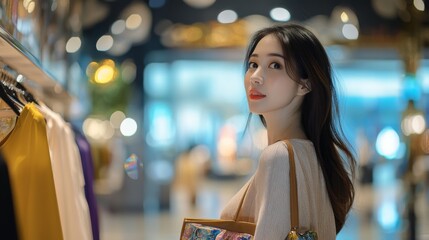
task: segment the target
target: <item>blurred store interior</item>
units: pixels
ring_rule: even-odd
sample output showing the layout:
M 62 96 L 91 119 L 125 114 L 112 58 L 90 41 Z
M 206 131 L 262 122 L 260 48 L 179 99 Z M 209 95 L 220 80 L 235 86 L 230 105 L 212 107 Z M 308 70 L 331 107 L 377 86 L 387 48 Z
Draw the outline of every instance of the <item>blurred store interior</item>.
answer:
M 183 217 L 217 218 L 223 206 L 251 175 L 257 166 L 258 155 L 266 145 L 265 131 L 257 117 L 252 117 L 246 129 L 249 112 L 243 87 L 243 67 L 244 51 L 250 35 L 260 28 L 285 22 L 298 22 L 310 28 L 323 43 L 332 62 L 337 81 L 344 132 L 356 152 L 359 170 L 355 181 L 356 195 L 354 206 L 343 229 L 336 239 L 429 239 L 429 130 L 427 124 L 429 113 L 429 14 L 427 0 L 335 0 L 327 1 L 305 0 L 298 1 L 263 0 L 1 0 L 0 5 L 0 60 L 2 71 L 6 71 L 10 80 L 1 75 L 1 82 L 4 86 L 20 84 L 39 101 L 45 104 L 84 135 L 90 144 L 93 186 L 98 212 L 99 238 L 105 240 L 128 239 L 178 239 Z

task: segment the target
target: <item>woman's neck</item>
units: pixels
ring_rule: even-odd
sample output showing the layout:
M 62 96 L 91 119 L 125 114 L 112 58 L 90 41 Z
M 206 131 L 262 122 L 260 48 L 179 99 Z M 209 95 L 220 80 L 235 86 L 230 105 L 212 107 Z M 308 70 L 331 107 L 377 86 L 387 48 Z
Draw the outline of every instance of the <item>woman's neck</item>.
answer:
M 268 139 L 268 146 L 280 140 L 297 138 L 300 139 L 308 139 L 304 132 L 300 120 L 301 112 L 297 111 L 292 114 L 286 117 L 272 116 L 264 116 L 266 122 Z

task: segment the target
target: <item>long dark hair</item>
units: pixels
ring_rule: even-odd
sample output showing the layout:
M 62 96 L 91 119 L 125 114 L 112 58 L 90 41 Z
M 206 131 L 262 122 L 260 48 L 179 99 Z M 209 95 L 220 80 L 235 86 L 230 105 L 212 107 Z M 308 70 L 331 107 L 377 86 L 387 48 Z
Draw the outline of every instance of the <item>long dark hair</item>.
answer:
M 340 122 L 338 101 L 333 81 L 331 64 L 323 46 L 312 32 L 300 25 L 292 23 L 265 28 L 255 33 L 252 38 L 248 47 L 245 62 L 245 70 L 247 71 L 249 59 L 259 41 L 264 37 L 271 34 L 277 38 L 281 44 L 285 58 L 286 70 L 290 77 L 298 82 L 302 79 L 308 79 L 311 91 L 305 95 L 302 105 L 301 122 L 306 136 L 313 142 L 319 163 L 323 173 L 328 193 L 335 217 L 336 230 L 337 234 L 344 225 L 347 214 L 352 206 L 355 193 L 352 180 L 354 176 L 355 166 L 355 159 L 350 149 L 350 145 L 344 136 Z M 265 126 L 265 119 L 260 115 L 261 119 Z

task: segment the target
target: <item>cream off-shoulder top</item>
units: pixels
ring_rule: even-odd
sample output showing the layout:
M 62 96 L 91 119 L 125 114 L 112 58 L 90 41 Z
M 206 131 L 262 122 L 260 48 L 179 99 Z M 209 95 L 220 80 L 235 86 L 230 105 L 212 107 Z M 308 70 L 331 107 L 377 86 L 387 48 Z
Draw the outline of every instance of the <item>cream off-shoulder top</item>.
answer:
M 247 195 L 245 197 L 239 219 L 256 223 L 256 228 L 254 240 L 284 240 L 290 230 L 290 204 L 289 155 L 285 142 L 280 141 L 266 147 L 261 154 L 257 169 L 253 175 L 248 181 L 229 202 L 221 212 L 221 219 L 233 219 L 241 199 L 248 185 L 250 184 Z M 336 239 L 336 231 L 334 215 L 326 188 L 322 171 L 318 163 L 314 147 L 312 142 L 308 140 L 298 139 L 289 139 L 294 151 L 295 159 L 298 194 L 299 218 L 300 228 L 309 229 L 317 232 L 319 239 L 324 240 Z

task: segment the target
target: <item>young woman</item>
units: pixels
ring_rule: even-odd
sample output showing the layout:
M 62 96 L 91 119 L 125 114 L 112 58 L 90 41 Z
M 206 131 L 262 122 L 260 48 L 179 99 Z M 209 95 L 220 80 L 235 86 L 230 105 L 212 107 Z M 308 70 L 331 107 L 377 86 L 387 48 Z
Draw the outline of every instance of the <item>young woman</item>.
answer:
M 354 172 L 355 160 L 343 137 L 338 117 L 338 105 L 334 86 L 330 61 L 322 45 L 312 32 L 299 25 L 287 24 L 263 29 L 254 34 L 247 51 L 246 58 L 245 88 L 249 107 L 251 112 L 259 115 L 267 130 L 268 145 L 261 154 L 258 167 L 255 173 L 246 184 L 230 201 L 221 213 L 221 219 L 232 219 L 245 190 L 249 186 L 240 214 L 240 220 L 256 223 L 255 240 L 284 240 L 290 230 L 290 205 L 289 156 L 286 145 L 282 140 L 289 140 L 294 150 L 297 179 L 300 226 L 317 232 L 319 239 L 328 240 L 334 239 L 343 226 L 354 199 L 354 190 L 351 178 Z

